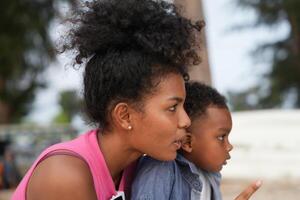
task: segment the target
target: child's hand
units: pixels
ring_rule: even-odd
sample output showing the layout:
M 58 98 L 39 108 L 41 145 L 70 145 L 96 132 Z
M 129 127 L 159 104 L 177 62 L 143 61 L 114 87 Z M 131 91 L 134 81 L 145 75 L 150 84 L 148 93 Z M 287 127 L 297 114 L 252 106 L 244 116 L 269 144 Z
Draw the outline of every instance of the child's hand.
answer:
M 257 181 L 251 184 L 241 193 L 234 199 L 237 200 L 248 200 L 252 195 L 252 194 L 258 190 L 262 184 L 262 181 L 260 180 Z

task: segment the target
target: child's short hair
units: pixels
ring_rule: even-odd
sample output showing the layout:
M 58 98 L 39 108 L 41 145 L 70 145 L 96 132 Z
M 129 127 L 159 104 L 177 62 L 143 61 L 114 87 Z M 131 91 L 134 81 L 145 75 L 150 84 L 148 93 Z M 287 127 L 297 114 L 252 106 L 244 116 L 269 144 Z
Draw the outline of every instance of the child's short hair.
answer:
M 225 97 L 219 93 L 216 89 L 200 82 L 190 81 L 185 84 L 186 90 L 186 98 L 184 106 L 187 113 L 192 120 L 204 114 L 205 114 L 206 110 L 209 106 L 214 106 L 222 108 L 228 108 L 227 106 Z

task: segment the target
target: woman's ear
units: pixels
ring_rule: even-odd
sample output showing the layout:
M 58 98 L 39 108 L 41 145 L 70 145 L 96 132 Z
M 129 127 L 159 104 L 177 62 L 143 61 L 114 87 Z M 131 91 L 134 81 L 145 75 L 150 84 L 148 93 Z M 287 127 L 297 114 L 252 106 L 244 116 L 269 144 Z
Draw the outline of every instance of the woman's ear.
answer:
M 124 129 L 128 130 L 132 130 L 131 117 L 130 108 L 128 104 L 123 102 L 121 102 L 116 105 L 115 106 L 112 112 L 112 118 L 113 120 L 116 124 L 116 126 L 121 127 Z
M 191 133 L 187 132 L 183 139 L 182 140 L 182 144 L 181 148 L 185 151 L 189 153 L 193 152 L 192 151 L 192 143 L 193 137 Z

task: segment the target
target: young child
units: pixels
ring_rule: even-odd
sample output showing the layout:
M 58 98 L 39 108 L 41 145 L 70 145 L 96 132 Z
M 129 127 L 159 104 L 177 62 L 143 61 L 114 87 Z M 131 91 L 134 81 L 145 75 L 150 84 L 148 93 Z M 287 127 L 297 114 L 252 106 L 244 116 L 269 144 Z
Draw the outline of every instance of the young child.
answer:
M 186 83 L 186 94 L 185 109 L 191 119 L 192 125 L 188 128 L 180 150 L 175 161 L 158 161 L 147 156 L 142 158 L 139 163 L 137 174 L 132 187 L 132 199 L 135 200 L 185 200 L 189 199 L 194 200 L 218 200 L 222 199 L 219 186 L 221 178 L 220 171 L 230 157 L 229 153 L 233 147 L 230 143 L 228 137 L 232 127 L 232 119 L 224 97 L 211 87 L 197 82 Z

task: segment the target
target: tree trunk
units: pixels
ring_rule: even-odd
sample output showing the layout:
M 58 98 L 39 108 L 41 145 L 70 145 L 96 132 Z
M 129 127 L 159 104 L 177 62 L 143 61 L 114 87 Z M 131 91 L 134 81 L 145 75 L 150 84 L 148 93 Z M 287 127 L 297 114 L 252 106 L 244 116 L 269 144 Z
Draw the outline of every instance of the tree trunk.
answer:
M 10 105 L 9 105 L 5 102 L 3 101 L 2 97 L 1 97 L 5 90 L 6 86 L 6 82 L 4 78 L 0 76 L 0 124 L 4 124 L 9 123 L 10 119 Z
M 201 48 L 199 52 L 199 54 L 201 58 L 201 63 L 197 66 L 192 67 L 190 73 L 190 78 L 193 80 L 201 81 L 206 83 L 207 84 L 211 85 L 211 76 L 208 58 L 208 55 L 207 46 L 205 34 L 205 29 L 199 34 L 199 38 L 201 41 Z M 183 9 L 182 11 L 182 15 L 194 21 L 203 20 L 204 20 L 203 8 L 202 4 L 202 0 L 174 0 L 175 5 L 177 5 Z
M 0 124 L 6 124 L 10 122 L 11 122 L 11 112 L 10 105 L 0 100 Z

